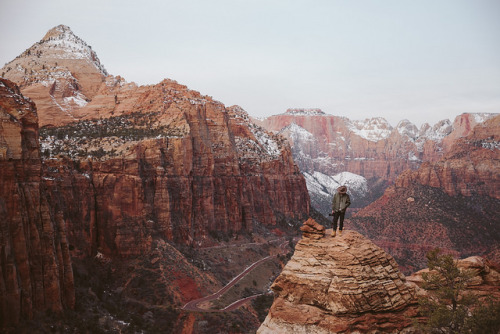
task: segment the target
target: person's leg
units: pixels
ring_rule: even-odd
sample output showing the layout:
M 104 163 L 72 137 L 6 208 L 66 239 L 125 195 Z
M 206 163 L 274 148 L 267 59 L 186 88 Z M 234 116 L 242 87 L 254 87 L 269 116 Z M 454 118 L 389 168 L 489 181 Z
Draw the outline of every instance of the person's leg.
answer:
M 341 233 L 343 229 L 343 225 L 345 214 L 345 212 L 341 212 L 339 215 L 340 221 L 339 228 L 339 232 Z
M 338 213 L 340 212 L 335 212 L 333 218 L 332 231 L 333 229 L 332 234 L 332 236 L 335 236 L 336 234 L 337 226 L 340 214 Z

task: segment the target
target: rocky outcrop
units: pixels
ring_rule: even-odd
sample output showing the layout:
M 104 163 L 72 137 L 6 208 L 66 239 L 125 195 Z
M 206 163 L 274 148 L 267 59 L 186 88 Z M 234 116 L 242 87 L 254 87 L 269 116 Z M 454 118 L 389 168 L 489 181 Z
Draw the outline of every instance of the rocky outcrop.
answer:
M 349 333 L 356 332 L 369 333 L 384 332 L 388 333 L 401 331 L 412 326 L 411 317 L 416 316 L 415 289 L 405 279 L 393 258 L 360 234 L 349 230 L 340 237 L 331 238 L 331 233 L 320 239 L 302 238 L 297 245 L 293 256 L 272 286 L 275 296 L 274 302 L 266 319 L 259 329 L 257 333 Z
M 382 197 L 352 217 L 348 225 L 366 235 L 377 244 L 393 255 L 406 273 L 425 268 L 425 254 L 430 250 L 437 247 L 458 257 L 465 257 L 475 255 L 490 257 L 491 260 L 498 261 L 498 245 L 500 241 L 500 234 L 497 227 L 499 221 L 500 205 L 498 190 L 500 182 L 500 174 L 499 129 L 500 115 L 475 127 L 469 136 L 458 139 L 445 157 L 434 164 L 425 163 L 416 171 L 407 171 L 398 178 L 393 187 L 388 188 Z
M 38 121 L 35 106 L 31 100 L 25 98 L 14 83 L 0 78 L 0 245 L 1 249 L 0 260 L 0 328 L 16 324 L 22 319 L 31 319 L 36 312 L 51 310 L 57 312 L 74 307 L 75 297 L 73 275 L 64 221 L 60 212 L 53 211 L 47 202 L 42 176 L 42 167 L 38 138 Z
M 473 256 L 463 259 L 457 260 L 456 264 L 459 269 L 463 271 L 466 270 L 472 273 L 472 277 L 467 284 L 467 288 L 477 294 L 481 295 L 481 291 L 485 292 L 490 291 L 486 293 L 482 293 L 483 297 L 489 295 L 498 298 L 500 297 L 500 275 L 498 265 L 487 260 L 487 259 L 477 256 Z M 407 277 L 407 280 L 421 287 L 424 280 L 423 281 L 422 273 L 428 273 L 429 269 L 425 268 Z
M 325 230 L 326 230 L 324 226 L 318 223 L 312 218 L 311 218 L 304 222 L 303 226 L 299 229 L 303 232 L 302 235 L 307 238 L 316 239 L 320 239 L 325 236 Z

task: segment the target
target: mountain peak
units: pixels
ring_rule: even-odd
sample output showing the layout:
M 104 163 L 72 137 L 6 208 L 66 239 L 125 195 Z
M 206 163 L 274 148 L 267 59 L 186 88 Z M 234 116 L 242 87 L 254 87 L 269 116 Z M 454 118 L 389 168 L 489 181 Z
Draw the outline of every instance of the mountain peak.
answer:
M 306 116 L 325 115 L 325 113 L 319 108 L 290 108 L 286 110 L 285 114 L 290 115 Z
M 69 26 L 63 25 L 61 24 L 49 30 L 42 39 L 42 41 L 46 41 L 51 39 L 52 38 L 60 36 L 64 34 L 69 34 L 74 35 L 74 34 Z

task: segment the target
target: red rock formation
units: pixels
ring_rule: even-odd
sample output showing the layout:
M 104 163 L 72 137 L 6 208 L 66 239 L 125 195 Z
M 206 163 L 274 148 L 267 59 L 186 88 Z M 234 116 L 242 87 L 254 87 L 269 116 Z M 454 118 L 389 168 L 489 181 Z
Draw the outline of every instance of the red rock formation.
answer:
M 360 175 L 368 179 L 373 178 L 379 178 L 393 182 L 400 173 L 408 169 L 416 170 L 424 160 L 432 162 L 439 160 L 449 149 L 453 140 L 469 134 L 475 125 L 480 123 L 492 116 L 492 114 L 464 114 L 457 117 L 452 126 L 448 120 L 439 122 L 433 127 L 427 124 L 422 125 L 420 130 L 408 121 L 403 120 L 394 128 L 381 118 L 374 118 L 361 121 L 352 121 L 345 117 L 340 117 L 326 114 L 318 110 L 289 109 L 286 113 L 272 116 L 258 122 L 268 130 L 279 132 L 287 137 L 291 143 L 295 160 L 302 171 L 312 174 L 317 171 L 327 175 L 332 175 L 346 171 Z
M 500 115 L 475 127 L 469 136 L 458 139 L 444 158 L 434 164 L 425 163 L 416 171 L 406 171 L 396 181 L 394 187 L 388 188 L 382 197 L 355 215 L 347 225 L 367 235 L 377 244 L 393 255 L 407 273 L 424 267 L 426 251 L 438 247 L 459 257 L 475 255 L 492 256 L 492 260 L 498 261 L 498 247 L 500 236 L 497 226 L 500 213 L 499 185 L 500 165 L 499 134 Z
M 303 232 L 303 236 L 309 238 L 315 239 L 319 239 L 325 236 L 325 227 L 316 222 L 313 218 L 311 218 L 304 222 L 303 226 L 299 229 Z
M 69 239 L 83 254 L 94 254 L 98 249 L 106 255 L 127 256 L 141 254 L 148 251 L 154 238 L 163 238 L 179 243 L 200 246 L 213 242 L 209 235 L 211 231 L 233 232 L 250 231 L 256 222 L 266 225 L 276 225 L 279 217 L 303 217 L 309 213 L 309 199 L 303 178 L 293 161 L 289 147 L 284 140 L 250 123 L 247 114 L 238 107 L 225 108 L 222 104 L 171 81 L 165 81 L 157 85 L 138 88 L 130 97 L 122 96 L 122 104 L 135 105 L 136 112 L 110 114 L 100 113 L 109 116 L 91 124 L 83 122 L 65 127 L 49 129 L 41 145 L 53 154 L 57 151 L 61 160 L 46 160 L 47 183 L 51 192 L 51 201 L 63 210 L 70 232 Z M 74 150 L 85 150 L 91 155 L 102 147 L 103 156 L 88 159 L 89 155 L 78 157 Z M 103 134 L 110 129 L 121 132 L 125 138 L 132 132 L 137 136 L 126 141 L 116 134 Z M 59 141 L 51 134 L 65 133 Z M 119 129 L 118 120 L 127 124 Z
M 347 231 L 340 237 L 332 238 L 330 229 L 326 236 L 319 239 L 303 238 L 297 245 L 293 256 L 272 286 L 275 296 L 274 302 L 266 319 L 256 333 L 337 333 L 360 332 L 396 332 L 412 326 L 411 317 L 416 316 L 415 290 L 398 270 L 398 266 L 392 257 L 358 233 L 353 231 Z
M 0 328 L 16 324 L 22 319 L 31 319 L 36 312 L 48 310 L 59 312 L 66 308 L 72 308 L 75 301 L 73 276 L 65 228 L 61 214 L 52 210 L 47 202 L 42 177 L 42 171 L 38 138 L 38 127 L 36 110 L 33 102 L 21 95 L 19 89 L 11 82 L 0 78 L 0 245 L 1 249 L 0 260 Z
M 95 52 L 85 42 L 75 35 L 68 26 L 60 25 L 48 31 L 44 37 L 11 62 L 7 63 L 0 71 L 3 77 L 12 81 L 19 85 L 23 94 L 31 98 L 37 105 L 40 127 L 49 124 L 56 125 L 65 124 L 75 120 L 75 113 L 87 104 L 95 95 L 103 83 L 107 73 L 101 64 Z
M 379 138 L 367 139 L 355 133 L 352 129 L 352 122 L 346 118 L 322 113 L 306 114 L 288 112 L 284 114 L 269 117 L 262 121 L 262 126 L 269 130 L 279 132 L 286 136 L 290 141 L 293 148 L 294 157 L 301 170 L 312 173 L 318 171 L 324 174 L 331 175 L 347 171 L 369 178 L 376 177 L 390 180 L 394 180 L 399 173 L 408 168 L 415 168 L 419 165 L 414 161 L 408 159 L 408 153 L 413 151 L 418 155 L 416 146 L 407 139 L 400 136 L 397 132 L 389 137 L 391 130 L 390 126 L 384 122 L 376 125 L 386 134 Z M 304 136 L 297 135 L 304 131 Z M 298 126 L 302 131 L 294 129 Z
M 461 195 L 468 196 L 475 194 L 500 199 L 500 143 L 500 116 L 497 116 L 471 129 L 468 137 L 459 137 L 443 159 L 433 164 L 427 163 L 423 164 L 419 170 L 415 172 L 406 171 L 397 181 L 396 185 L 402 187 L 408 187 L 412 182 L 442 189 L 451 196 Z

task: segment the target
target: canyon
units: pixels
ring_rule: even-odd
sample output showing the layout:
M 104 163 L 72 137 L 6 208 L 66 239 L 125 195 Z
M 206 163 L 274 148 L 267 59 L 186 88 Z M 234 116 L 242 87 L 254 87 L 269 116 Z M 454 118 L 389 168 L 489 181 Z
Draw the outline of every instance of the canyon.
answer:
M 443 120 L 432 126 L 426 123 L 419 128 L 407 120 L 400 121 L 394 128 L 384 118 L 376 117 L 363 120 L 351 120 L 347 118 L 328 114 L 319 109 L 296 108 L 288 110 L 284 113 L 253 121 L 269 130 L 285 136 L 290 142 L 294 159 L 305 177 L 311 198 L 311 204 L 324 215 L 328 215 L 331 200 L 337 187 L 346 184 L 350 189 L 350 193 L 354 198 L 352 208 L 362 208 L 380 197 L 388 186 L 404 171 L 417 169 L 425 162 L 435 162 L 442 158 L 450 149 L 455 140 L 469 134 L 475 126 L 496 115 L 481 113 L 458 115 L 454 121 Z
M 165 331 L 182 331 L 185 326 L 201 326 L 200 332 L 211 332 L 211 328 L 258 327 L 258 321 L 251 306 L 227 315 L 222 323 L 211 316 L 176 310 L 188 301 L 216 291 L 257 258 L 264 258 L 280 248 L 273 241 L 284 235 L 293 235 L 298 222 L 310 215 L 309 198 L 304 178 L 295 164 L 287 141 L 250 122 L 248 114 L 238 106 L 229 107 L 172 80 L 165 80 L 155 85 L 139 86 L 108 74 L 90 47 L 65 26 L 58 26 L 48 32 L 45 37 L 3 68 L 3 85 L 17 92 L 13 103 L 10 91 L 2 94 L 2 101 L 13 104 L 11 110 L 21 110 L 24 104 L 31 106 L 31 114 L 24 121 L 8 122 L 13 116 L 5 115 L 2 125 L 2 157 L 12 172 L 2 172 L 5 187 L 1 199 L 8 219 L 20 226 L 21 216 L 41 216 L 29 224 L 42 225 L 43 245 L 26 246 L 32 251 L 44 246 L 46 277 L 25 278 L 30 269 L 36 272 L 37 266 L 30 267 L 33 261 L 20 251 L 13 267 L 11 244 L 23 244 L 37 236 L 34 232 L 25 236 L 19 229 L 2 235 L 3 267 L 9 274 L 3 293 L 4 312 L 13 312 L 12 322 L 2 320 L 2 327 L 14 326 L 21 320 L 36 319 L 49 309 L 59 314 L 71 314 L 70 318 L 60 317 L 57 325 L 89 330 L 105 325 L 111 327 L 146 328 Z M 29 299 L 19 286 L 30 291 L 50 278 L 45 295 L 37 288 L 35 297 L 47 299 L 44 303 L 35 302 L 30 310 L 7 309 L 11 299 L 24 306 Z M 27 192 L 44 192 L 28 200 L 41 205 L 33 215 L 28 208 L 20 208 L 24 200 L 11 194 L 19 184 L 27 184 Z M 274 257 L 272 264 L 257 268 L 266 279 L 254 278 L 262 285 L 252 286 L 252 290 L 265 291 L 273 272 L 278 273 L 283 261 Z M 16 171 L 28 179 L 12 183 Z M 21 154 L 38 159 L 32 162 Z M 36 178 L 23 171 L 27 168 Z M 21 153 L 23 145 L 29 150 Z
M 351 218 L 348 226 L 362 233 L 394 256 L 399 264 L 407 274 L 425 267 L 425 253 L 433 248 L 438 247 L 458 257 L 481 255 L 494 262 L 500 262 L 499 251 L 500 236 L 498 227 L 500 210 L 498 189 L 500 170 L 499 130 L 500 116 L 496 116 L 474 127 L 468 136 L 458 138 L 443 158 L 434 163 L 428 162 L 422 164 L 418 170 L 413 171 L 407 170 L 398 177 L 393 185 L 386 190 L 383 196 L 361 210 Z
M 498 226 L 499 203 L 499 116 L 492 114 L 466 114 L 419 128 L 405 120 L 394 128 L 381 117 L 358 121 L 327 114 L 318 109 L 295 109 L 257 121 L 239 106 L 228 106 L 170 79 L 142 87 L 108 73 L 91 47 L 64 25 L 51 29 L 44 37 L 0 70 L 0 110 L 2 119 L 0 135 L 1 280 L 1 327 L 8 331 L 57 330 L 194 333 L 257 331 L 266 308 L 249 299 L 265 297 L 271 285 L 276 299 L 260 331 L 264 333 L 280 330 L 331 332 L 356 328 L 362 332 L 374 323 L 381 330 L 399 331 L 409 326 L 408 318 L 415 315 L 414 297 L 418 287 L 403 276 L 425 267 L 425 253 L 436 246 L 458 257 L 480 255 L 493 262 L 500 260 Z M 325 230 L 331 195 L 341 183 L 347 185 L 353 200 L 343 239 L 333 239 Z M 223 295 L 216 294 L 253 263 L 259 263 Z M 205 304 L 197 302 L 210 295 L 218 297 Z M 230 312 L 221 311 L 235 303 L 242 306 Z M 193 300 L 196 305 L 182 309 Z

